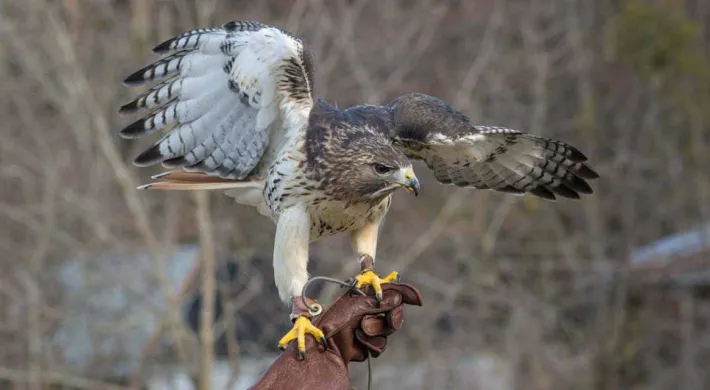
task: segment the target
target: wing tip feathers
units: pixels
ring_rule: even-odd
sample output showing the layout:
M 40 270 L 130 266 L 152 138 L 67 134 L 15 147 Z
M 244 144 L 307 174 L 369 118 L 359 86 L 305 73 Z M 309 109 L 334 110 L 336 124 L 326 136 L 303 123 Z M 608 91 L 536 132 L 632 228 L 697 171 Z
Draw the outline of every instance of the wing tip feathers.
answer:
M 583 163 L 575 173 L 581 177 L 585 179 L 592 180 L 598 179 L 600 176 L 597 172 L 588 165 Z
M 538 186 L 529 191 L 530 193 L 544 199 L 552 201 L 556 200 L 556 198 L 555 194 L 546 188 L 541 186 Z
M 565 180 L 565 184 L 573 190 L 579 193 L 586 194 L 592 194 L 593 190 L 591 186 L 583 179 L 572 173 L 572 179 Z
M 138 106 L 138 100 L 134 100 L 121 106 L 118 110 L 118 113 L 123 114 L 127 114 L 132 113 L 138 111 L 139 107 Z
M 577 163 L 582 163 L 588 161 L 588 160 L 587 156 L 576 148 L 570 145 L 566 144 L 565 145 L 568 149 L 570 153 L 567 157 L 570 161 Z
M 136 86 L 142 84 L 147 81 L 144 76 L 145 71 L 147 67 L 144 67 L 136 71 L 125 77 L 122 83 L 125 87 L 129 87 Z
M 161 153 L 159 144 L 157 144 L 146 150 L 140 154 L 134 159 L 133 164 L 139 167 L 145 167 L 154 165 L 162 161 L 163 157 Z
M 147 130 L 144 123 L 146 119 L 142 118 L 127 126 L 118 132 L 120 136 L 125 139 L 134 139 L 138 138 L 143 135 L 146 134 Z
M 177 37 L 173 37 L 158 44 L 152 48 L 152 52 L 156 54 L 165 54 L 171 51 L 171 46 Z
M 565 198 L 574 199 L 580 199 L 580 195 L 574 190 L 569 187 L 563 183 L 561 183 L 549 189 L 557 195 L 561 196 Z

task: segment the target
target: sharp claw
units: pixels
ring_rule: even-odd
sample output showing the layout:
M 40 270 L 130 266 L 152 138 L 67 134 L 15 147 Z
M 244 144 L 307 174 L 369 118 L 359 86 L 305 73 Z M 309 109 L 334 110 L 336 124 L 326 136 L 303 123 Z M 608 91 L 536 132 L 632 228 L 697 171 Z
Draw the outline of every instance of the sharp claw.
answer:
M 371 285 L 374 290 L 376 299 L 379 307 L 381 303 L 383 298 L 383 293 L 381 285 L 387 283 L 399 283 L 399 273 L 395 272 L 391 273 L 383 279 L 379 278 L 372 270 L 368 269 L 362 272 L 359 276 L 355 277 L 355 281 L 354 288 L 360 289 L 366 285 Z
M 328 344 L 322 331 L 311 324 L 310 320 L 307 317 L 301 316 L 294 321 L 294 326 L 281 340 L 278 345 L 281 350 L 285 350 L 288 344 L 292 341 L 297 341 L 297 345 L 298 355 L 297 360 L 304 360 L 306 353 L 305 349 L 306 343 L 305 337 L 309 334 L 322 343 L 326 349 Z

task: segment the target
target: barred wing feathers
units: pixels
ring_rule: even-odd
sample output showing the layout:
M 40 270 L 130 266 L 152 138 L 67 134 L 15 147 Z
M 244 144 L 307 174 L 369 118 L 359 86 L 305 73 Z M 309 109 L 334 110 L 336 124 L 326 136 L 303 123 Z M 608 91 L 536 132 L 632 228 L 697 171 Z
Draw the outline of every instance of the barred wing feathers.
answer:
M 146 166 L 161 163 L 166 167 L 183 169 L 228 179 L 263 178 L 267 169 L 276 158 L 286 140 L 303 133 L 312 104 L 313 59 L 308 47 L 299 39 L 278 28 L 252 22 L 228 22 L 221 27 L 189 31 L 166 41 L 153 49 L 165 57 L 131 74 L 123 83 L 130 86 L 156 81 L 161 82 L 120 108 L 120 113 L 130 113 L 145 109 L 152 110 L 149 114 L 123 129 L 119 134 L 125 138 L 136 138 L 165 129 L 169 130 L 158 142 L 135 159 L 135 165 Z
M 448 104 L 437 98 L 421 94 L 409 94 L 396 99 L 389 107 L 394 117 L 394 126 L 389 131 L 394 142 L 411 158 L 423 160 L 433 172 L 437 180 L 442 183 L 481 189 L 491 189 L 520 195 L 528 193 L 553 201 L 558 196 L 569 198 L 579 198 L 581 194 L 590 194 L 594 192 L 586 180 L 598 179 L 598 174 L 586 163 L 587 157 L 574 147 L 565 143 L 502 127 L 477 126 L 471 123 L 469 118 L 453 109 Z

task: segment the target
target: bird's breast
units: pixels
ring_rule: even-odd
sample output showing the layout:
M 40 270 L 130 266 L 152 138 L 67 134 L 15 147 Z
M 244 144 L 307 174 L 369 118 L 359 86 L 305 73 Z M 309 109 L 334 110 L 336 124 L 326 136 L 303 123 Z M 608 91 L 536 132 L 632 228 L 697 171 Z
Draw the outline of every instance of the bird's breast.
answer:
M 321 238 L 337 234 L 359 229 L 374 219 L 378 219 L 386 213 L 389 208 L 391 198 L 387 197 L 382 201 L 375 204 L 364 202 L 361 203 L 357 202 L 333 201 L 325 198 L 317 198 L 309 205 L 308 209 L 311 216 L 311 241 L 315 241 Z

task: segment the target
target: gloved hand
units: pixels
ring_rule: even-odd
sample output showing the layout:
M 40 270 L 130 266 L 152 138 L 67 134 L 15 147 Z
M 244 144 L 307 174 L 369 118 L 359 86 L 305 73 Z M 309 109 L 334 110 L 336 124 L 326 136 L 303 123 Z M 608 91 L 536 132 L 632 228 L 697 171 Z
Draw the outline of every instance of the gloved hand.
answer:
M 385 350 L 387 337 L 402 327 L 405 304 L 422 306 L 421 296 L 415 288 L 406 284 L 383 284 L 383 300 L 379 306 L 373 294 L 362 296 L 355 292 L 348 292 L 334 302 L 313 324 L 324 332 L 328 345 L 326 350 L 312 337 L 306 336 L 306 356 L 304 360 L 298 360 L 298 353 L 295 343 L 291 343 L 264 375 L 251 389 L 256 390 L 276 389 L 291 390 L 307 389 L 312 390 L 351 390 L 347 366 L 349 362 L 366 360 L 368 351 L 374 359 Z

